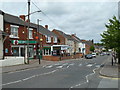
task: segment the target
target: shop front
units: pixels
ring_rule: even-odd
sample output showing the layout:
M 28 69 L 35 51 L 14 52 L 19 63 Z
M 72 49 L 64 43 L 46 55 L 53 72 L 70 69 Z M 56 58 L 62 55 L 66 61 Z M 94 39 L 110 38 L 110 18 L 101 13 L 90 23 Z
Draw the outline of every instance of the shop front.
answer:
M 12 48 L 11 50 L 12 56 L 21 57 L 25 57 L 27 53 L 27 49 L 28 45 L 27 46 L 28 41 L 20 40 L 13 40 L 11 41 L 12 43 L 11 49 Z M 36 57 L 36 43 L 38 42 L 34 41 L 29 41 L 29 56 L 30 58 L 34 58 L 35 55 Z
M 51 55 L 56 56 L 60 56 L 69 55 L 70 53 L 69 54 L 70 48 L 70 46 L 66 45 L 54 45 L 53 44 L 52 49 L 53 54 Z

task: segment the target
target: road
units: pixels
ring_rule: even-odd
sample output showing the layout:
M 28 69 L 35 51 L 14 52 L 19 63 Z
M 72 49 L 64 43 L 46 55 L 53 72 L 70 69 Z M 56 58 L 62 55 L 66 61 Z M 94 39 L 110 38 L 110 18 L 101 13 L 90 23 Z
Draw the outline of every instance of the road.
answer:
M 40 66 L 42 67 L 27 70 L 21 71 L 12 72 L 8 73 L 4 73 L 2 76 L 2 84 L 3 88 L 97 88 L 102 78 L 99 77 L 99 74 L 100 66 L 102 66 L 105 61 L 110 57 L 108 56 L 98 56 L 96 58 L 90 59 L 71 60 L 67 60 L 53 64 L 45 66 Z

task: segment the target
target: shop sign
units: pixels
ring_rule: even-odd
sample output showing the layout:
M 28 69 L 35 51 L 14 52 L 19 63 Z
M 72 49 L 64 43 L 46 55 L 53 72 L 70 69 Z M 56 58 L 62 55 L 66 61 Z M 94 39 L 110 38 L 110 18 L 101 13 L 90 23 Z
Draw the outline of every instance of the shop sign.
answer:
M 12 40 L 12 44 L 26 44 L 28 43 L 28 41 L 22 40 Z M 36 41 L 29 41 L 29 45 L 30 44 L 36 44 L 38 42 Z M 17 42 L 18 43 L 16 43 L 16 42 Z

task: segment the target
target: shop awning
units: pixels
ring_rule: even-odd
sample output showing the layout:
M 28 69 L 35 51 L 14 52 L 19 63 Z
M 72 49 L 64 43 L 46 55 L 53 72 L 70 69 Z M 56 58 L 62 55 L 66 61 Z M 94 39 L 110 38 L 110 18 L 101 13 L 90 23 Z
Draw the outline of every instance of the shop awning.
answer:
M 68 46 L 69 45 L 53 45 L 53 49 L 55 47 L 60 47 L 62 51 L 63 50 L 66 50 L 72 47 Z

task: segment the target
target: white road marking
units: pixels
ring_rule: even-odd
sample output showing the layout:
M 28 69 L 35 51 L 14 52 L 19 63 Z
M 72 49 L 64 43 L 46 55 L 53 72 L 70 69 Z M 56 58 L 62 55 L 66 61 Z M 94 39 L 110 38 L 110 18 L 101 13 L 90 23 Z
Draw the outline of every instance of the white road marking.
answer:
M 79 64 L 79 66 L 82 66 L 82 64 Z
M 4 84 L 0 85 L 1 86 L 3 86 L 16 83 L 21 82 L 22 82 L 22 80 L 19 80 L 11 82 Z
M 44 67 L 46 68 L 52 68 L 54 66 L 52 65 L 48 66 Z
M 93 68 L 93 73 L 89 74 L 85 76 L 86 78 L 86 82 L 81 83 L 70 87 L 70 88 L 74 88 L 82 85 L 83 84 L 89 83 L 88 77 L 91 75 L 94 75 L 95 74 L 95 70 L 100 68 L 95 68 L 94 70 Z
M 92 67 L 93 64 L 87 64 L 89 65 L 85 65 L 88 67 Z
M 68 69 L 70 66 L 67 66 Z
M 51 74 L 57 71 L 58 69 L 54 70 L 53 71 L 41 74 L 34 75 L 23 79 L 11 82 L 0 85 L 1 86 L 10 85 L 8 84 L 13 84 L 25 81 L 39 76 Z
M 64 66 L 57 66 L 59 67 L 55 67 L 58 68 L 62 68 Z

